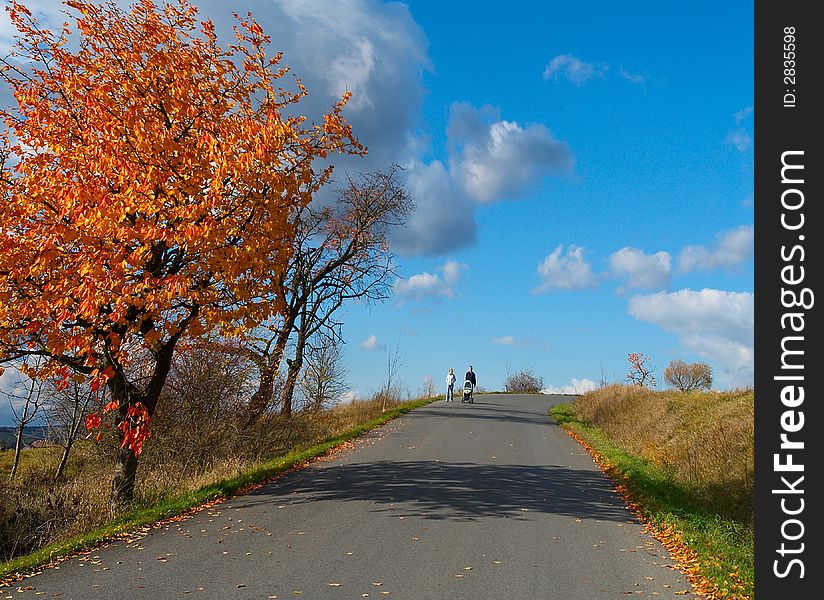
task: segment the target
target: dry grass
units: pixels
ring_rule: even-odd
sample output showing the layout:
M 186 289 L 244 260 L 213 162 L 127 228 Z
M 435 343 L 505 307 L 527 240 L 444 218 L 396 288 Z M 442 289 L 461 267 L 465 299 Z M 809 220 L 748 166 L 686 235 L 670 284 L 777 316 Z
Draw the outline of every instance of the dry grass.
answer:
M 241 428 L 236 421 L 223 415 L 215 419 L 171 420 L 159 418 L 153 425 L 153 433 L 141 457 L 134 503 L 123 511 L 153 506 L 183 492 L 194 491 L 222 480 L 230 479 L 257 465 L 281 456 L 294 449 L 303 449 L 358 426 L 382 414 L 384 406 L 382 397 L 317 412 L 299 412 L 288 418 L 269 414 L 252 428 Z M 0 562 L 32 552 L 46 545 L 68 540 L 102 526 L 120 515 L 109 512 L 108 499 L 114 452 L 114 438 L 105 438 L 99 443 L 84 441 L 78 443 L 72 453 L 64 477 L 57 483 L 53 479 L 62 448 L 24 450 L 17 478 L 12 482 L 7 481 L 13 452 L 0 452 Z M 396 398 L 386 403 L 387 410 L 399 405 Z
M 599 428 L 625 449 L 661 467 L 679 486 L 688 491 L 699 502 L 729 516 L 751 522 L 753 485 L 753 427 L 754 395 L 751 388 L 722 392 L 703 392 L 655 391 L 636 386 L 613 385 L 586 394 L 575 401 L 573 408 L 578 418 Z

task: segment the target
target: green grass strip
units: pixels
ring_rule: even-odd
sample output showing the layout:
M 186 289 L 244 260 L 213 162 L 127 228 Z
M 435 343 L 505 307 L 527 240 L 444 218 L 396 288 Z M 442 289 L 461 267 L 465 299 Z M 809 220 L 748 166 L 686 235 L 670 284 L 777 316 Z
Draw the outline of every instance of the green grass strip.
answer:
M 181 514 L 208 502 L 229 496 L 246 486 L 266 481 L 306 461 L 322 456 L 340 445 L 415 409 L 430 403 L 439 398 L 426 398 L 403 403 L 381 415 L 344 432 L 333 436 L 311 447 L 294 449 L 285 455 L 251 468 L 232 478 L 218 481 L 191 492 L 184 493 L 163 501 L 155 506 L 136 509 L 127 512 L 100 528 L 80 536 L 44 547 L 34 552 L 0 564 L 0 581 L 26 573 L 67 554 L 89 549 L 135 530 Z
M 626 451 L 612 440 L 600 429 L 578 420 L 571 404 L 558 404 L 549 409 L 558 424 L 580 437 L 613 467 L 610 476 L 627 488 L 645 520 L 657 528 L 671 528 L 680 532 L 684 545 L 698 556 L 698 576 L 716 587 L 716 598 L 745 599 L 753 598 L 754 556 L 752 527 L 748 524 L 721 517 L 699 505 L 686 490 L 679 486 L 659 467 Z

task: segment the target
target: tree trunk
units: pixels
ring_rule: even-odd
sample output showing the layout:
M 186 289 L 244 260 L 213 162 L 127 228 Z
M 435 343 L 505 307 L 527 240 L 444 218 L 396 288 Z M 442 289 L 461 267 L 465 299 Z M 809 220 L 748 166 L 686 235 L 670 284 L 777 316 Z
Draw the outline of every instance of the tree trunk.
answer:
M 290 363 L 282 396 L 282 406 L 280 415 L 291 415 L 292 411 L 293 397 L 296 384 L 302 365 L 302 357 L 297 357 Z
M 128 408 L 139 403 L 145 407 L 149 419 L 153 416 L 164 384 L 170 370 L 174 349 L 180 334 L 158 349 L 155 355 L 155 367 L 144 393 L 137 389 L 134 385 L 127 381 L 121 370 L 117 370 L 114 376 L 109 379 L 107 383 L 113 399 L 119 403 L 117 425 L 128 419 Z M 133 499 L 138 460 L 132 449 L 124 447 L 125 433 L 118 431 L 119 446 L 115 465 L 111 491 L 110 504 L 112 511 L 128 503 Z
M 57 481 L 61 477 L 67 463 L 71 448 L 74 440 L 70 438 L 70 440 L 67 444 L 63 446 L 63 451 L 60 462 L 55 475 L 54 480 Z
M 258 420 L 272 403 L 274 382 L 279 369 L 282 358 L 284 354 L 294 320 L 285 324 L 278 336 L 273 351 L 259 362 L 260 375 L 258 388 L 250 399 L 247 409 L 248 419 L 250 423 Z
M 16 475 L 22 449 L 22 444 L 24 429 L 26 422 L 26 413 L 28 406 L 24 407 L 24 413 L 17 430 L 14 454 L 13 463 L 9 476 L 9 480 L 13 480 Z
M 281 415 L 291 415 L 292 411 L 293 397 L 298 377 L 303 365 L 304 352 L 307 339 L 307 334 L 305 329 L 309 325 L 306 321 L 306 311 L 304 310 L 303 318 L 299 327 L 296 343 L 295 358 L 290 362 L 286 380 L 282 396 L 282 404 Z
M 111 491 L 110 506 L 113 512 L 133 499 L 138 462 L 138 458 L 130 448 L 119 447 L 117 455 Z

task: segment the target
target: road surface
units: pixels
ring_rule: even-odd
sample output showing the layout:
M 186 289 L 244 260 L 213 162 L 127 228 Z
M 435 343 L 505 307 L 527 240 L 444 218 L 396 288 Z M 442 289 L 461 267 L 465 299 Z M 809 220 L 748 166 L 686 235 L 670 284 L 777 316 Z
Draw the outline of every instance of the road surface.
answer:
M 565 398 L 542 395 L 477 395 L 475 404 L 436 402 L 396 420 L 356 441 L 352 448 L 287 475 L 252 493 L 231 499 L 130 540 L 118 541 L 0 591 L 0 598 L 57 597 L 63 600 L 120 600 L 169 598 L 331 600 L 378 598 L 420 600 L 551 599 L 584 600 L 628 598 L 695 598 L 692 588 L 662 546 L 644 531 L 587 453 L 547 417 L 549 406 Z

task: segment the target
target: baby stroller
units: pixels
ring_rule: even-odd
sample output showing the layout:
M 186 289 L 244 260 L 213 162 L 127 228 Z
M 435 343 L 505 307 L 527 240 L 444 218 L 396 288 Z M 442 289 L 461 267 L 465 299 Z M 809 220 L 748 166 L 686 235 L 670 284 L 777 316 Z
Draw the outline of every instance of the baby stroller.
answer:
M 471 381 L 466 380 L 463 387 L 463 392 L 462 403 L 474 403 L 473 398 L 473 391 L 474 387 Z

